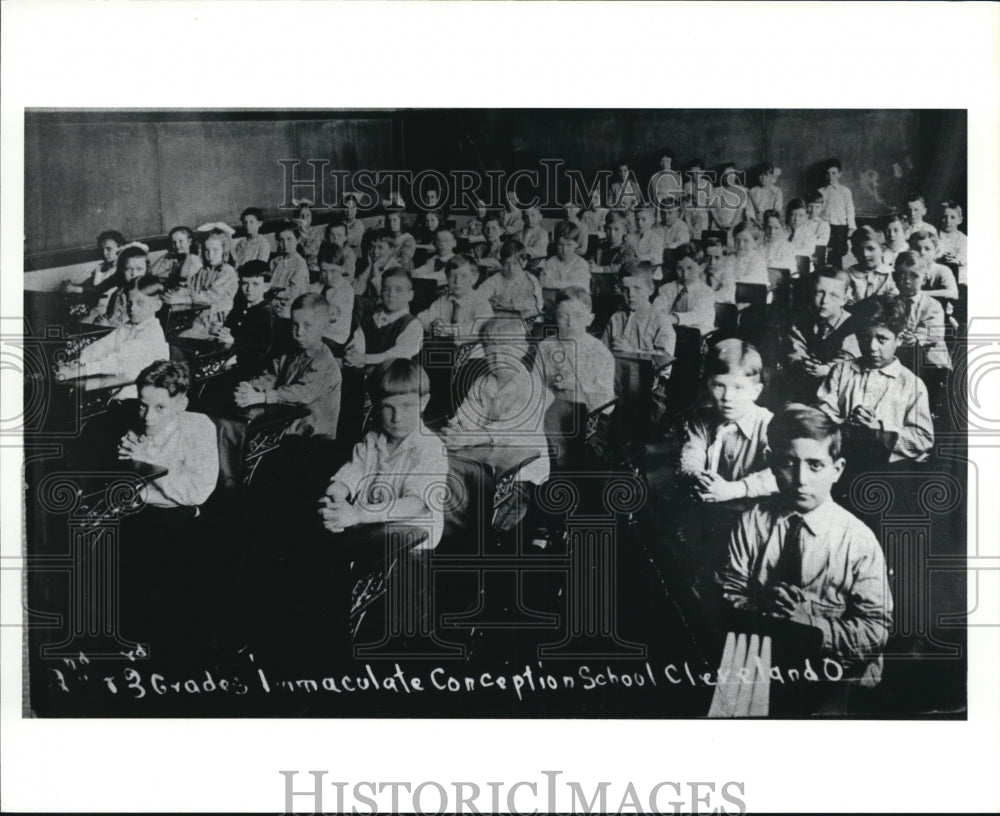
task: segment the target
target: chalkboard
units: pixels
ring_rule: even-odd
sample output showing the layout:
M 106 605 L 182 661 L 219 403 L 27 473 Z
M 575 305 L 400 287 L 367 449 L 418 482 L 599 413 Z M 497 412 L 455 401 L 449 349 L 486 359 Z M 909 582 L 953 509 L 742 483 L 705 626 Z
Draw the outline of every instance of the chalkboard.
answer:
M 267 215 L 276 215 L 285 193 L 283 159 L 328 159 L 327 172 L 334 169 L 389 168 L 394 161 L 393 118 L 384 114 L 354 118 L 304 119 L 296 115 L 247 118 L 224 114 L 178 115 L 173 122 L 163 113 L 135 114 L 132 122 L 123 114 L 109 114 L 106 122 L 97 114 L 69 116 L 28 113 L 26 117 L 26 255 L 90 248 L 101 230 L 118 229 L 130 239 L 160 237 L 177 224 L 195 227 L 209 220 L 236 224 L 242 208 L 259 205 Z M 299 175 L 308 176 L 313 170 L 303 163 Z

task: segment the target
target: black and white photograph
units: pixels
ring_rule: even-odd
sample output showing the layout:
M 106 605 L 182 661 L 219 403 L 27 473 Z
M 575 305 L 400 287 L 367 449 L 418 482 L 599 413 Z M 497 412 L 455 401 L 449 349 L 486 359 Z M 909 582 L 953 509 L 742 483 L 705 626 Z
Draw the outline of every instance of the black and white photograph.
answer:
M 995 506 L 1000 315 L 997 287 L 998 57 L 986 34 L 997 10 L 963 4 L 579 3 L 177 3 L 29 4 L 14 0 L 4 11 L 0 456 L 3 460 L 0 660 L 6 809 L 321 812 L 716 812 L 982 808 L 1000 793 L 985 771 L 996 755 L 999 557 Z M 35 65 L 24 37 L 44 26 L 48 56 Z
M 35 716 L 776 717 L 964 718 L 966 712 L 965 575 L 946 568 L 965 558 L 964 365 L 968 307 L 966 117 L 962 110 L 412 110 L 379 111 L 26 111 L 25 358 L 38 362 L 25 380 L 27 558 L 49 566 L 28 574 L 28 706 Z

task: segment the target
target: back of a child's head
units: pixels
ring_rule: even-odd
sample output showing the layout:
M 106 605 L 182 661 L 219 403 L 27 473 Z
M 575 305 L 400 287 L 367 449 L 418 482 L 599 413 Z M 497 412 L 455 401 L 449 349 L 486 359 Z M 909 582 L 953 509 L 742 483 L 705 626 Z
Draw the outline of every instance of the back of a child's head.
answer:
M 258 259 L 254 259 L 246 262 L 239 267 L 238 272 L 239 278 L 262 278 L 265 282 L 269 282 L 272 277 L 271 267 L 268 262 Z
M 759 383 L 763 365 L 761 355 L 754 346 L 742 340 L 732 338 L 723 340 L 710 347 L 705 357 L 704 370 L 704 376 L 706 380 L 714 376 L 730 374 L 745 376 Z
M 881 328 L 886 328 L 897 336 L 906 327 L 907 313 L 907 306 L 900 297 L 892 295 L 879 295 L 865 299 L 858 304 L 854 314 L 856 318 L 859 331 Z
M 116 230 L 105 230 L 100 233 L 97 238 L 97 244 L 100 248 L 106 241 L 113 241 L 119 248 L 125 245 L 126 241 L 122 233 Z
M 589 290 L 578 286 L 570 286 L 560 290 L 556 297 L 556 305 L 565 302 L 569 302 L 582 304 L 588 312 L 592 310 L 592 298 Z
M 126 292 L 133 291 L 138 291 L 147 296 L 154 297 L 161 297 L 164 291 L 164 286 L 162 281 L 154 275 L 147 274 L 134 279 L 126 284 L 124 288 Z
M 580 235 L 580 228 L 575 224 L 567 220 L 563 220 L 556 224 L 554 232 L 556 241 L 563 238 L 579 243 Z
M 401 358 L 394 358 L 381 363 L 372 371 L 368 378 L 368 389 L 373 402 L 378 403 L 387 397 L 405 394 L 416 394 L 423 396 L 429 393 L 429 382 L 427 374 L 421 365 L 411 359 Z
M 773 416 L 768 425 L 766 433 L 768 446 L 773 453 L 790 451 L 793 440 L 808 439 L 821 442 L 829 440 L 829 452 L 831 459 L 836 460 L 841 457 L 841 436 L 838 424 L 825 413 L 817 408 L 799 403 L 791 403 Z
M 146 387 L 162 388 L 172 397 L 188 393 L 190 381 L 190 372 L 186 363 L 180 361 L 166 360 L 161 360 L 151 364 L 141 371 L 136 380 L 136 385 L 140 391 Z
M 870 242 L 881 244 L 882 240 L 878 231 L 870 225 L 862 225 L 853 232 L 850 239 L 852 247 L 857 247 Z

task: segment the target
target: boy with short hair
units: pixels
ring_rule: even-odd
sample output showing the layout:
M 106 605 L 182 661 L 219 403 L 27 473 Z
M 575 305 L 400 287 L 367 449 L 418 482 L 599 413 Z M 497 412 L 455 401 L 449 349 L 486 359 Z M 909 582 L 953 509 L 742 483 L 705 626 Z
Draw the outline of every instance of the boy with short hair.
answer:
M 539 206 L 528 207 L 524 212 L 524 229 L 521 235 L 521 239 L 531 261 L 542 261 L 548 256 L 549 235 L 542 225 L 542 213 Z
M 921 230 L 913 232 L 909 235 L 908 242 L 911 250 L 917 253 L 924 262 L 924 288 L 930 296 L 945 300 L 957 300 L 960 295 L 955 277 L 950 268 L 936 262 L 935 258 L 938 254 L 938 242 L 936 233 Z
M 428 260 L 413 272 L 413 278 L 422 279 L 432 279 L 442 286 L 446 284 L 448 279 L 447 266 L 455 257 L 455 250 L 457 242 L 454 232 L 450 227 L 440 227 L 435 231 L 433 240 L 435 252 Z
M 607 213 L 604 223 L 606 236 L 599 244 L 596 259 L 592 268 L 592 272 L 617 275 L 624 264 L 636 259 L 635 249 L 630 242 L 626 240 L 628 232 L 625 216 L 621 212 L 613 211 Z
M 876 296 L 866 300 L 858 317 L 857 337 L 860 349 L 860 358 L 838 363 L 818 390 L 817 401 L 820 408 L 838 423 L 849 423 L 873 430 L 896 432 L 898 437 L 889 457 L 890 463 L 908 460 L 923 461 L 929 457 L 934 441 L 934 429 L 929 407 L 927 390 L 923 382 L 900 363 L 896 356 L 896 349 L 906 325 L 906 308 L 900 298 L 892 296 Z
M 906 207 L 909 226 L 907 232 L 907 238 L 918 232 L 928 233 L 937 237 L 937 231 L 935 227 L 925 222 L 924 217 L 927 213 L 927 209 L 925 201 L 921 194 L 914 192 L 909 194 L 906 200 Z
M 961 206 L 953 200 L 949 200 L 942 203 L 941 227 L 938 236 L 938 260 L 944 263 L 957 265 L 958 269 L 957 275 L 958 283 L 965 284 L 967 276 L 967 236 L 957 228 L 963 223 L 963 211 Z
M 602 342 L 588 333 L 587 329 L 594 319 L 591 296 L 586 289 L 571 286 L 561 290 L 556 297 L 556 321 L 559 335 L 544 340 L 539 344 L 535 362 L 535 370 L 555 396 L 568 402 L 583 402 L 590 412 L 614 399 L 614 357 Z
M 450 258 L 445 267 L 450 292 L 436 299 L 427 309 L 416 315 L 426 333 L 434 337 L 453 339 L 456 344 L 477 342 L 479 327 L 483 321 L 493 316 L 493 310 L 487 297 L 475 287 L 479 274 L 475 261 L 469 255 L 457 255 Z
M 190 374 L 185 363 L 161 360 L 144 367 L 136 379 L 141 427 L 138 431 L 130 431 L 119 441 L 118 458 L 136 460 L 166 467 L 168 473 L 144 485 L 143 496 L 146 507 L 161 511 L 176 511 L 180 508 L 192 509 L 204 503 L 212 493 L 218 480 L 219 468 L 218 442 L 215 424 L 206 415 L 187 411 Z M 185 518 L 193 518 L 193 514 L 184 513 Z
M 353 367 L 377 365 L 387 360 L 398 358 L 410 359 L 419 354 L 423 339 L 423 326 L 411 313 L 409 307 L 414 295 L 413 285 L 409 275 L 401 269 L 394 269 L 383 274 L 381 284 L 381 303 L 374 313 L 362 319 L 361 325 L 365 338 L 365 352 L 348 346 L 344 360 L 345 364 Z
M 248 207 L 240 214 L 240 221 L 246 233 L 246 237 L 239 239 L 234 245 L 232 251 L 237 270 L 249 261 L 257 261 L 268 262 L 271 252 L 271 247 L 266 237 L 259 234 L 263 221 L 263 213 L 258 207 Z
M 288 404 L 299 405 L 309 410 L 309 415 L 295 421 L 286 433 L 292 435 L 335 440 L 341 401 L 341 376 L 340 369 L 331 351 L 323 342 L 323 335 L 330 321 L 328 304 L 320 294 L 300 295 L 293 303 L 291 311 L 292 336 L 298 350 L 274 358 L 265 374 L 237 385 L 234 397 L 237 406 L 242 407 L 258 404 Z
M 473 252 L 478 264 L 485 269 L 498 270 L 501 265 L 500 253 L 505 244 L 502 219 L 497 213 L 491 213 L 486 216 L 483 223 L 483 241 L 475 245 Z
M 540 282 L 542 287 L 560 289 L 570 286 L 577 286 L 590 289 L 590 271 L 588 263 L 577 253 L 580 232 L 577 226 L 568 221 L 562 221 L 555 228 L 556 255 L 545 260 L 540 273 Z
M 260 373 L 266 365 L 273 342 L 276 316 L 271 304 L 266 297 L 271 281 L 271 271 L 268 262 L 259 259 L 247 261 L 238 270 L 240 290 L 233 308 L 222 327 L 215 334 L 216 339 L 229 346 L 238 345 L 236 356 L 238 371 L 243 375 L 248 376 Z
M 816 246 L 827 247 L 830 242 L 830 224 L 823 216 L 825 205 L 825 199 L 821 191 L 814 191 L 806 196 L 806 208 L 808 219 L 804 227 L 812 236 L 813 250 L 808 254 L 812 255 Z
M 663 234 L 655 222 L 656 218 L 654 210 L 649 207 L 641 206 L 636 208 L 635 213 L 638 232 L 631 236 L 637 259 L 641 261 L 647 261 L 655 267 L 662 265 L 663 261 Z
M 344 196 L 344 222 L 347 233 L 347 244 L 355 253 L 356 257 L 361 257 L 366 228 L 364 224 L 358 217 L 358 204 L 356 195 L 350 193 Z
M 499 255 L 500 271 L 494 273 L 479 285 L 478 290 L 489 302 L 494 311 L 518 313 L 523 319 L 533 319 L 542 313 L 544 306 L 543 293 L 539 278 L 526 270 L 527 256 L 523 244 L 515 238 L 503 244 Z
M 674 264 L 678 279 L 662 285 L 657 296 L 653 302 L 653 308 L 666 314 L 674 325 L 690 326 L 696 328 L 704 335 L 714 330 L 716 293 L 703 281 L 703 256 L 701 250 L 697 245 L 689 243 L 675 249 Z
M 882 263 L 883 253 L 880 237 L 872 227 L 866 225 L 856 230 L 851 237 L 852 251 L 858 262 L 848 269 L 849 283 L 847 298 L 847 304 L 855 304 L 868 298 L 879 295 L 894 295 L 898 293 L 892 278 L 891 270 Z
M 429 385 L 426 373 L 417 363 L 407 359 L 392 359 L 381 362 L 370 376 L 368 385 L 380 428 L 369 432 L 354 448 L 351 460 L 335 473 L 320 504 L 320 517 L 326 530 L 337 532 L 362 524 L 394 522 L 424 527 L 429 535 L 417 549 L 430 549 L 437 546 L 443 530 L 443 514 L 440 504 L 430 499 L 434 486 L 445 482 L 448 472 L 446 451 L 441 439 L 424 425 L 421 416 L 429 400 Z
M 711 236 L 703 242 L 705 263 L 704 272 L 704 278 L 707 285 L 714 291 L 716 302 L 735 303 L 735 271 L 732 257 L 727 255 L 723 240 L 716 236 Z
M 840 182 L 842 167 L 840 159 L 832 159 L 827 162 L 825 173 L 828 184 L 820 189 L 824 202 L 825 217 L 830 226 L 830 239 L 828 245 L 832 254 L 832 261 L 838 266 L 848 249 L 848 237 L 857 229 L 852 191 Z
M 623 351 L 634 351 L 661 352 L 672 356 L 675 350 L 676 338 L 672 322 L 662 311 L 653 309 L 651 299 L 655 289 L 651 267 L 647 262 L 628 264 L 622 283 L 627 309 L 613 313 L 601 339 L 612 352 Z
M 769 410 L 756 404 L 762 390 L 761 375 L 763 365 L 760 355 L 752 345 L 737 339 L 727 339 L 711 347 L 706 357 L 704 371 L 705 386 L 710 398 L 710 405 L 697 411 L 685 424 L 683 445 L 680 457 L 680 473 L 690 480 L 696 497 L 704 502 L 720 503 L 759 498 L 776 492 L 777 487 L 766 460 L 766 429 L 772 415 Z
M 722 596 L 734 610 L 757 613 L 818 628 L 822 634 L 822 650 L 844 665 L 847 677 L 863 686 L 876 686 L 881 677 L 881 651 L 888 639 L 893 607 L 885 562 L 878 540 L 860 520 L 834 502 L 830 492 L 844 470 L 839 429 L 821 411 L 794 403 L 772 419 L 767 432 L 770 461 L 780 495 L 745 512 L 730 537 L 728 564 L 721 574 Z
M 663 222 L 662 227 L 662 235 L 664 248 L 673 249 L 692 240 L 690 228 L 681 218 L 681 205 L 679 199 L 675 196 L 670 196 L 660 201 Z
M 134 381 L 145 368 L 156 361 L 169 358 L 169 348 L 160 322 L 156 316 L 162 305 L 163 284 L 152 275 L 145 275 L 126 284 L 125 289 L 127 322 L 83 348 L 77 360 L 59 365 L 56 370 L 56 379 L 61 380 L 78 377 L 110 376 L 115 380 L 127 384 L 114 394 L 117 399 L 135 398 L 137 393 Z
M 848 296 L 849 276 L 845 271 L 823 266 L 819 271 L 813 283 L 812 309 L 808 315 L 794 320 L 788 337 L 790 347 L 786 358 L 792 371 L 799 375 L 809 400 L 814 396 L 819 385 L 829 374 L 833 365 L 839 362 L 853 359 L 861 354 L 855 334 L 856 322 L 844 308 Z
M 912 350 L 923 349 L 924 353 L 920 362 L 938 369 L 951 370 L 952 362 L 945 341 L 945 313 L 940 303 L 927 292 L 922 290 L 926 267 L 925 261 L 912 251 L 905 251 L 897 255 L 894 272 L 894 279 L 902 300 L 906 307 L 906 324 L 900 335 L 900 344 L 903 348 Z

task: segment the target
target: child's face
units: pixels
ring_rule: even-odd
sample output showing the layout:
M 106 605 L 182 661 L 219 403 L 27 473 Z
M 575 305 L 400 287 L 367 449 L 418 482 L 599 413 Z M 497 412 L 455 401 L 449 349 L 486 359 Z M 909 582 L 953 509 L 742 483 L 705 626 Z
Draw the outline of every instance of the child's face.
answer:
M 516 370 L 517 361 L 522 359 L 526 351 L 526 342 L 511 336 L 488 337 L 484 345 L 484 355 L 490 371 L 496 373 L 503 369 Z
M 790 214 L 790 226 L 794 231 L 800 228 L 805 224 L 808 219 L 808 216 L 806 210 L 802 208 L 795 208 Z
M 300 230 L 310 227 L 312 223 L 312 212 L 307 206 L 299 209 L 296 220 L 298 222 Z
M 743 255 L 748 253 L 753 250 L 756 245 L 755 238 L 749 230 L 745 230 L 734 237 L 734 243 L 737 253 Z
M 570 238 L 564 236 L 559 238 L 556 244 L 557 255 L 559 259 L 564 261 L 572 258 L 576 251 L 577 246 L 577 242 Z
M 402 219 L 400 213 L 389 213 L 387 220 L 387 225 L 389 230 L 396 234 L 400 233 L 402 228 Z
M 774 171 L 768 171 L 761 174 L 759 180 L 760 186 L 770 186 L 773 182 L 775 178 L 775 174 Z
M 672 169 L 672 158 L 668 156 L 662 156 L 660 160 L 660 166 L 661 170 L 668 170 Z
M 126 262 L 124 272 L 126 281 L 131 281 L 146 274 L 147 270 L 147 262 L 144 256 L 129 258 Z
M 616 246 L 622 243 L 626 234 L 626 225 L 620 221 L 616 221 L 606 226 L 606 230 L 612 246 Z
M 439 192 L 435 189 L 429 189 L 426 194 L 426 202 L 428 206 L 433 207 L 437 206 L 439 199 Z
M 922 223 L 926 212 L 926 207 L 923 201 L 918 200 L 918 201 L 907 202 L 907 209 L 911 225 Z
M 263 277 L 244 277 L 240 279 L 240 290 L 248 305 L 254 305 L 262 301 L 267 290 L 268 284 Z
M 170 235 L 171 250 L 175 253 L 180 254 L 187 254 L 190 250 L 190 239 L 186 233 L 182 231 L 178 231 Z
M 962 217 L 956 208 L 944 208 L 941 219 L 941 229 L 945 232 L 954 232 L 962 222 Z
M 669 227 L 676 223 L 679 218 L 680 211 L 676 208 L 672 208 L 664 211 L 663 216 L 664 224 Z
M 877 269 L 882 255 L 881 248 L 874 240 L 866 240 L 855 245 L 852 249 L 862 268 L 869 271 Z
M 714 245 L 706 247 L 705 251 L 706 259 L 706 269 L 717 269 L 720 265 L 724 256 L 724 252 L 723 247 Z
M 316 348 L 322 341 L 323 332 L 329 325 L 329 315 L 324 313 L 319 309 L 306 308 L 293 311 L 291 315 L 293 339 L 300 348 L 305 349 Z
M 107 264 L 111 264 L 116 260 L 120 250 L 119 246 L 114 240 L 108 239 L 101 244 L 101 250 L 103 261 Z
M 425 216 L 425 224 L 428 230 L 432 232 L 436 230 L 440 225 L 440 219 L 436 213 L 429 212 Z
M 620 180 L 626 181 L 629 175 L 629 167 L 626 163 L 622 165 L 620 165 L 618 169 Z
M 724 169 L 721 179 L 721 183 L 726 186 L 730 186 L 735 185 L 738 181 L 738 171 L 734 168 L 731 167 Z
M 834 278 L 820 277 L 815 282 L 814 304 L 818 317 L 824 321 L 829 321 L 841 315 L 846 298 L 847 283 Z
M 243 227 L 249 236 L 252 237 L 257 235 L 261 226 L 261 222 L 256 216 L 248 214 L 242 217 L 241 222 Z
M 436 253 L 441 256 L 449 256 L 453 253 L 457 243 L 455 237 L 450 231 L 443 230 L 436 233 L 434 239 L 434 245 Z
M 501 269 L 502 273 L 506 278 L 511 279 L 518 274 L 523 272 L 524 268 L 523 264 L 517 255 L 513 254 L 503 261 Z
M 922 240 L 911 243 L 911 248 L 924 260 L 929 262 L 935 259 L 937 251 L 937 247 L 936 243 L 933 239 L 928 237 Z
M 540 210 L 536 208 L 531 208 L 533 209 L 526 210 L 524 215 L 527 225 L 532 228 L 538 226 L 542 220 L 542 214 Z
M 652 226 L 653 220 L 652 214 L 647 211 L 639 211 L 636 215 L 636 219 L 639 230 L 644 232 Z
M 676 272 L 681 283 L 686 286 L 693 284 L 698 280 L 702 272 L 703 267 L 694 259 L 690 257 L 685 257 L 676 263 Z
M 498 222 L 492 220 L 485 223 L 483 230 L 485 238 L 492 243 L 498 241 L 502 233 L 502 228 Z
M 780 220 L 772 216 L 767 219 L 764 226 L 764 230 L 767 240 L 772 241 L 777 239 L 781 236 L 782 228 Z
M 556 308 L 556 319 L 559 338 L 565 340 L 574 340 L 582 337 L 593 320 L 593 314 L 584 304 L 574 300 L 567 300 L 559 303 Z
M 347 231 L 345 226 L 341 225 L 335 225 L 330 232 L 330 239 L 333 244 L 341 247 L 345 246 L 347 239 Z
M 348 220 L 352 221 L 356 218 L 358 210 L 357 204 L 353 199 L 349 199 L 346 204 L 345 211 Z
M 836 167 L 831 167 L 827 169 L 825 174 L 828 184 L 833 185 L 838 184 L 841 174 L 841 170 Z
M 904 226 L 899 220 L 889 222 L 886 229 L 886 236 L 888 244 L 892 247 L 906 246 L 906 236 Z
M 485 217 L 487 213 L 487 209 L 485 205 L 481 202 L 477 202 L 475 209 L 475 213 L 477 218 L 481 220 Z
M 743 417 L 754 404 L 761 392 L 763 385 L 754 378 L 740 373 L 715 374 L 707 380 L 708 391 L 712 399 L 715 411 L 726 420 L 735 420 Z
M 827 501 L 833 486 L 839 480 L 846 462 L 843 458 L 833 459 L 830 454 L 830 440 L 816 440 L 809 438 L 792 439 L 788 447 L 772 451 L 769 460 L 782 498 L 799 512 L 809 512 Z
M 320 263 L 320 281 L 323 286 L 330 287 L 334 286 L 342 280 L 352 278 L 351 274 L 344 265 L 327 262 Z
M 822 213 L 823 205 L 823 201 L 815 201 L 807 203 L 807 214 L 810 219 L 818 219 Z
M 138 290 L 132 290 L 126 294 L 126 312 L 130 323 L 139 324 L 155 316 L 163 303 L 158 296 L 150 296 Z
M 596 209 L 601 206 L 601 195 L 599 191 L 596 191 L 592 193 L 590 201 L 592 207 Z
M 870 326 L 862 329 L 856 334 L 860 346 L 862 363 L 868 368 L 877 369 L 884 368 L 894 361 L 899 338 L 886 326 Z
M 418 428 L 421 416 L 429 400 L 429 395 L 420 396 L 417 392 L 384 396 L 379 403 L 379 416 L 382 428 L 388 437 L 394 440 L 402 440 Z
M 921 291 L 923 283 L 924 277 L 923 269 L 912 266 L 897 266 L 895 270 L 894 279 L 901 296 L 908 298 L 914 297 Z
M 139 415 L 145 426 L 145 433 L 153 435 L 165 427 L 177 416 L 186 410 L 188 400 L 186 394 L 178 394 L 172 397 L 165 388 L 146 385 L 139 391 Z
M 272 306 L 274 313 L 278 318 L 287 319 L 290 317 L 290 309 L 293 299 L 290 294 L 283 292 L 279 292 L 273 297 Z
M 626 278 L 623 282 L 623 287 L 627 304 L 630 311 L 634 312 L 638 311 L 642 311 L 650 307 L 650 298 L 653 292 L 653 288 L 644 279 L 638 278 Z
M 390 253 L 393 247 L 392 243 L 389 241 L 379 240 L 374 243 L 373 248 L 374 254 L 377 259 L 381 259 Z
M 284 230 L 279 233 L 276 238 L 276 247 L 279 254 L 284 255 L 290 255 L 295 251 L 297 244 L 297 239 L 295 233 L 291 230 Z
M 209 240 L 204 243 L 202 251 L 204 263 L 208 266 L 213 267 L 219 266 L 223 261 L 224 248 L 221 242 L 217 240 Z
M 567 220 L 576 221 L 580 213 L 580 207 L 576 204 L 570 203 L 565 205 L 564 210 Z
M 452 270 L 448 275 L 449 286 L 453 295 L 460 297 L 466 296 L 473 291 L 475 284 L 478 279 L 478 270 L 467 263 Z
M 413 290 L 408 280 L 400 276 L 396 276 L 383 279 L 381 290 L 381 297 L 387 312 L 396 312 L 407 308 L 413 297 Z

